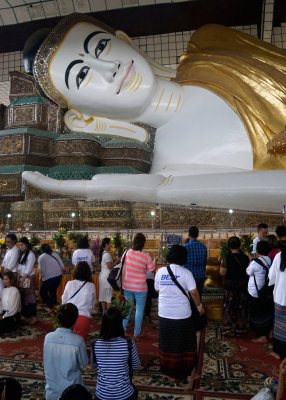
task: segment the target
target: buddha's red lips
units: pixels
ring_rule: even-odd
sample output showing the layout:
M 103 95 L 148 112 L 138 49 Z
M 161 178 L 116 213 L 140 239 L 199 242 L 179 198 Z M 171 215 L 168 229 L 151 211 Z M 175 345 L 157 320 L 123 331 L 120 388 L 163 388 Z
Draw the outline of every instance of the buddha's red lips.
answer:
M 132 60 L 130 65 L 127 70 L 126 73 L 123 78 L 121 82 L 118 90 L 116 94 L 119 94 L 124 84 L 130 76 L 131 74 L 132 68 L 133 70 L 134 60 Z

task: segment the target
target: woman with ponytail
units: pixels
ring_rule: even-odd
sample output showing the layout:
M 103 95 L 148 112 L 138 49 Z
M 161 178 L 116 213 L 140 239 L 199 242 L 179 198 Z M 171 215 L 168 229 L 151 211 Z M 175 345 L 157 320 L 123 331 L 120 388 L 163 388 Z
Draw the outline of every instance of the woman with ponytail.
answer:
M 269 285 L 275 285 L 273 293 L 275 312 L 273 340 L 273 352 L 270 354 L 279 359 L 282 359 L 286 357 L 286 226 L 279 226 L 276 231 L 276 232 L 279 237 L 279 247 L 282 251 L 275 256 L 272 266 L 269 271 Z
M 19 246 L 20 252 L 19 259 L 19 263 L 17 268 L 19 276 L 19 287 L 21 295 L 22 307 L 22 317 L 24 321 L 29 321 L 31 324 L 37 321 L 36 314 L 36 306 L 35 283 L 35 271 L 34 273 L 35 256 L 31 248 L 29 241 L 26 237 L 22 237 L 19 241 Z
M 101 271 L 99 277 L 99 301 L 102 307 L 102 313 L 104 314 L 106 310 L 110 307 L 113 290 L 107 280 L 110 271 L 118 262 L 118 258 L 113 262 L 112 256 L 108 252 L 112 246 L 111 239 L 109 238 L 104 238 L 102 241 L 100 251 L 99 259 L 101 266 Z

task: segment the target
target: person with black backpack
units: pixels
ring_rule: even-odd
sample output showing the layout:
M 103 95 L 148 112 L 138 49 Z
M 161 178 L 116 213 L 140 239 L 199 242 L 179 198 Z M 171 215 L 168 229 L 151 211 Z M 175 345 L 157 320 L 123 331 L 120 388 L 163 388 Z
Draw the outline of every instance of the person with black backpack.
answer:
M 248 291 L 250 298 L 249 306 L 250 320 L 250 326 L 257 336 L 258 338 L 251 340 L 256 343 L 267 343 L 267 337 L 273 326 L 273 289 L 268 286 L 269 281 L 268 277 L 269 269 L 271 265 L 271 259 L 267 255 L 269 252 L 269 244 L 265 241 L 261 241 L 257 243 L 256 255 L 257 257 L 251 262 L 246 271 L 249 276 L 248 287 Z
M 138 396 L 138 390 L 132 383 L 132 378 L 133 370 L 137 370 L 141 368 L 141 363 L 137 351 L 136 345 L 134 341 L 130 339 L 126 339 L 123 327 L 123 317 L 120 309 L 116 307 L 112 306 L 106 310 L 102 318 L 102 323 L 99 338 L 92 342 L 91 351 L 91 365 L 97 369 L 97 382 L 95 396 L 95 400 L 137 400 Z

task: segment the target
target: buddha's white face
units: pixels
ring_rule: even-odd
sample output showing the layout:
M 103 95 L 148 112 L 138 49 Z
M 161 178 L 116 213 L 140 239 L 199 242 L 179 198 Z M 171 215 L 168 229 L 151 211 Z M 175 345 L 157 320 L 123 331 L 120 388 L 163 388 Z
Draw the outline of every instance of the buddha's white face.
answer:
M 109 117 L 116 119 L 135 120 L 149 105 L 153 95 L 155 85 L 153 72 L 145 59 L 133 48 L 124 41 L 92 24 L 84 22 L 75 25 L 68 31 L 64 39 L 51 59 L 49 70 L 50 78 L 54 86 L 68 102 L 69 108 L 73 108 L 85 114 Z

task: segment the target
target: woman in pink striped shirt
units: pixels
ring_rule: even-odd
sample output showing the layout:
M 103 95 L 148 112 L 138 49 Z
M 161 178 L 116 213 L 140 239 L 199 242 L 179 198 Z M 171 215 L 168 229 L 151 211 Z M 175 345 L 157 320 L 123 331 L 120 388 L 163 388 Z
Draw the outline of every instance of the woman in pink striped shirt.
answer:
M 128 250 L 126 255 L 123 270 L 122 288 L 124 289 L 124 295 L 127 300 L 131 300 L 133 305 L 136 303 L 135 321 L 134 332 L 134 338 L 140 335 L 143 318 L 147 292 L 146 274 L 147 270 L 152 271 L 155 269 L 155 265 L 156 259 L 152 260 L 149 254 L 142 251 L 146 241 L 145 235 L 141 233 L 137 233 L 134 237 L 132 245 L 132 249 Z M 131 313 L 123 320 L 123 327 L 125 332 Z

